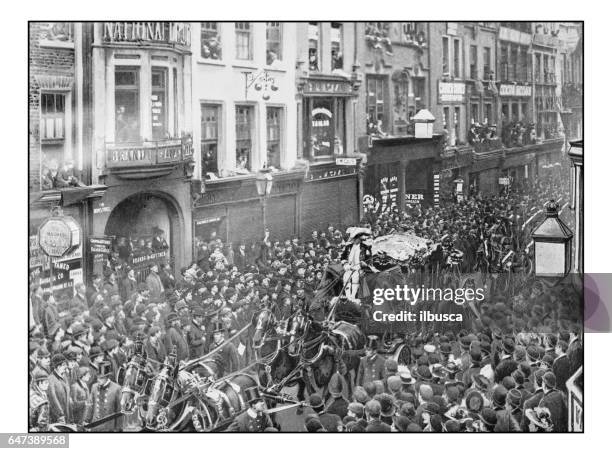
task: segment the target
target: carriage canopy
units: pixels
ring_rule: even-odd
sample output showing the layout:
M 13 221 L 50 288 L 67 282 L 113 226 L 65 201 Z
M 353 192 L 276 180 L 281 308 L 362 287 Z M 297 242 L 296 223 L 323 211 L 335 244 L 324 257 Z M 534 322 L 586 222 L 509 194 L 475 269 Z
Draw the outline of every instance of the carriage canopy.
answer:
M 413 234 L 403 233 L 394 233 L 396 234 L 387 235 L 376 238 L 373 242 L 372 247 L 372 254 L 384 253 L 396 260 L 401 261 L 407 260 L 420 250 L 426 250 L 428 246 L 427 240 Z

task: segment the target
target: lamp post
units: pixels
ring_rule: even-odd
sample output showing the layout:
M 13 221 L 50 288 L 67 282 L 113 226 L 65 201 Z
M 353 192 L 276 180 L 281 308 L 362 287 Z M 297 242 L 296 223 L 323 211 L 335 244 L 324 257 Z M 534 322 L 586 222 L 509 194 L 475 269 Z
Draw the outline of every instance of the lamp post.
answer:
M 574 259 L 574 272 L 581 272 L 583 267 L 582 260 L 584 223 L 583 210 L 583 185 L 584 181 L 583 176 L 583 140 L 578 141 L 570 142 L 570 147 L 568 155 L 572 163 L 572 184 L 571 207 L 575 213 L 576 245 Z
M 552 199 L 544 205 L 545 208 L 546 218 L 533 232 L 532 237 L 534 241 L 535 253 L 535 273 L 536 277 L 549 278 L 562 278 L 568 274 L 571 266 L 571 247 L 573 235 L 572 230 L 559 219 L 558 214 L 559 204 Z
M 267 168 L 263 168 L 257 172 L 256 177 L 256 186 L 257 192 L 260 197 L 262 208 L 262 217 L 264 232 L 266 228 L 266 217 L 265 219 L 267 199 L 271 192 L 273 184 L 273 178 L 272 174 L 271 169 Z

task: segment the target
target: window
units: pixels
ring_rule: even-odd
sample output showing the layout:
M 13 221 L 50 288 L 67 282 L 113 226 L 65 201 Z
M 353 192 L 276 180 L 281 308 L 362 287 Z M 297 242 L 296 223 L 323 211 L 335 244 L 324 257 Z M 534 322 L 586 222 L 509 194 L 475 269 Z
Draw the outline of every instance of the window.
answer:
M 487 124 L 495 124 L 493 116 L 492 105 L 491 103 L 486 103 L 485 106 L 485 114 L 484 123 Z
M 343 69 L 343 62 L 342 39 L 342 24 L 335 22 L 331 22 L 331 66 L 332 70 L 339 69 Z
M 473 80 L 479 79 L 478 78 L 477 53 L 477 46 L 471 44 L 470 49 L 470 78 Z
M 517 78 L 518 55 L 518 47 L 516 46 L 511 46 L 510 55 L 510 79 L 512 80 L 516 80 Z
M 178 125 L 179 121 L 178 102 L 178 73 L 176 68 L 172 68 L 173 80 L 173 101 L 174 99 L 173 110 L 174 119 L 173 128 L 174 137 L 178 136 L 179 131 L 179 127 Z
M 450 74 L 450 54 L 449 39 L 448 37 L 444 37 L 442 38 L 443 48 L 443 74 Z
M 252 52 L 251 31 L 250 22 L 236 22 L 235 25 L 236 53 L 236 59 L 241 60 L 252 60 Z
M 450 108 L 448 107 L 444 107 L 444 122 L 443 127 L 447 132 L 450 131 Z
M 529 121 L 528 108 L 528 103 L 523 101 L 521 105 L 522 121 Z
M 515 122 L 519 121 L 519 104 L 517 103 L 512 103 L 512 121 Z
M 456 143 L 460 143 L 460 128 L 461 120 L 460 111 L 460 107 L 455 107 L 454 118 L 454 131 Z
M 485 80 L 489 80 L 490 79 L 491 67 L 491 48 L 489 47 L 484 47 L 483 50 L 483 75 Z
M 505 124 L 509 122 L 510 121 L 509 116 L 509 107 L 507 103 L 505 103 L 503 104 L 502 105 L 501 111 L 502 115 L 502 124 Z
M 64 125 L 65 119 L 65 95 L 54 93 L 41 93 L 41 132 L 40 130 L 41 140 L 63 140 L 65 136 L 65 129 Z
M 541 83 L 541 55 L 540 53 L 536 53 L 535 58 L 535 82 L 537 83 Z
M 470 119 L 471 123 L 479 123 L 480 119 L 479 117 L 478 106 L 479 108 L 478 103 L 472 103 L 471 106 L 471 117 Z
M 216 22 L 201 22 L 201 54 L 202 58 L 216 60 L 222 60 L 222 52 L 221 37 L 219 29 L 219 24 Z
M 417 112 L 425 107 L 425 92 L 426 94 L 425 85 L 425 77 L 416 77 L 412 79 L 413 92 L 415 103 L 416 110 Z
M 386 111 L 385 101 L 387 90 L 387 81 L 385 78 L 368 76 L 367 79 L 367 127 L 371 133 L 375 130 L 378 132 L 388 132 L 388 121 Z
M 308 57 L 309 71 L 319 71 L 319 26 L 318 22 L 310 22 L 308 26 L 309 53 Z
M 520 56 L 520 72 L 519 76 L 521 81 L 527 82 L 531 81 L 529 76 L 530 72 L 529 70 L 528 49 L 529 48 L 523 47 Z
M 504 80 L 508 80 L 508 49 L 507 45 L 502 44 L 500 50 L 500 61 L 501 79 Z
M 252 164 L 252 143 L 253 111 L 253 107 L 247 106 L 236 106 L 236 169 L 239 171 L 250 171 Z
M 304 137 L 309 141 L 304 145 L 308 156 L 313 159 L 322 158 L 326 158 L 334 154 L 340 155 L 344 153 L 344 138 L 345 112 L 344 99 L 340 98 L 324 98 L 314 97 L 309 99 L 304 103 L 306 124 L 305 129 L 307 132 Z
M 459 78 L 461 77 L 461 48 L 459 39 L 454 39 L 453 44 L 453 73 L 454 77 Z
M 267 107 L 266 111 L 267 137 L 267 157 L 266 161 L 267 167 L 274 167 L 278 169 L 280 168 L 281 140 L 282 140 L 281 133 L 281 125 L 283 109 L 278 107 Z
M 139 98 L 139 86 L 138 69 L 120 68 L 115 69 L 115 141 L 122 142 L 136 141 L 140 140 L 140 121 Z
M 218 158 L 217 156 L 219 147 L 220 113 L 221 110 L 219 105 L 201 104 L 201 154 L 202 174 L 205 178 L 209 178 L 208 173 L 218 174 Z
M 163 68 L 152 68 L 152 83 L 151 106 L 152 136 L 154 140 L 159 140 L 168 137 L 168 128 L 167 83 L 167 70 Z
M 281 22 L 266 22 L 266 61 L 267 65 L 272 65 L 274 62 L 282 60 L 282 37 Z

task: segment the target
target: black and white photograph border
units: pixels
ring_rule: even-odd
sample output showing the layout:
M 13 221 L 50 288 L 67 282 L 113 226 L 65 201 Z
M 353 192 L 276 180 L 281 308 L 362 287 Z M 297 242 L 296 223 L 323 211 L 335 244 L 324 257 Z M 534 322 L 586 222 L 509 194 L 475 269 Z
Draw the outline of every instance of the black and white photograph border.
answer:
M 584 26 L 582 21 L 446 22 L 335 22 L 29 21 L 29 54 L 28 431 L 42 432 L 583 432 L 583 333 L 582 274 L 584 270 L 583 160 Z

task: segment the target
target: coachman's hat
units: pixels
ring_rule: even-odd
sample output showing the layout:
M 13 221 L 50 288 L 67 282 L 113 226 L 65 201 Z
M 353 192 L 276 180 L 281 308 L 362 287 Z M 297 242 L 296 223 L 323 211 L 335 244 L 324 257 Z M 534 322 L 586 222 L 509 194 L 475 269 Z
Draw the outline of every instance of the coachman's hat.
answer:
M 112 373 L 112 367 L 110 362 L 108 361 L 102 361 L 99 365 L 99 370 L 98 377 L 107 377 L 111 375 Z
M 251 404 L 258 401 L 262 401 L 263 399 L 258 387 L 254 386 L 255 387 L 247 388 L 244 390 L 244 394 L 247 402 Z
M 378 336 L 373 335 L 369 335 L 368 337 L 368 341 L 366 347 L 368 349 L 376 351 L 378 348 L 378 340 L 379 342 Z

